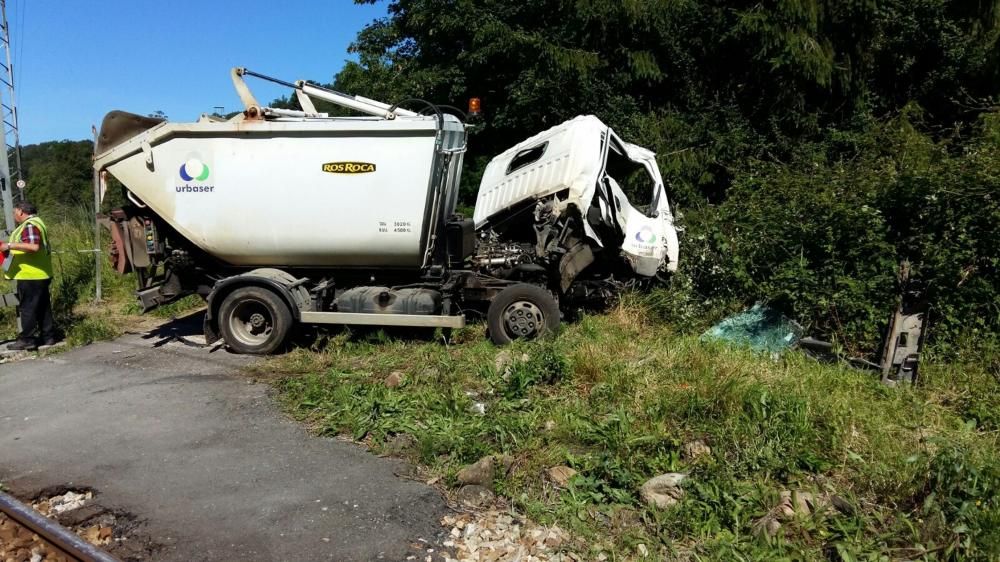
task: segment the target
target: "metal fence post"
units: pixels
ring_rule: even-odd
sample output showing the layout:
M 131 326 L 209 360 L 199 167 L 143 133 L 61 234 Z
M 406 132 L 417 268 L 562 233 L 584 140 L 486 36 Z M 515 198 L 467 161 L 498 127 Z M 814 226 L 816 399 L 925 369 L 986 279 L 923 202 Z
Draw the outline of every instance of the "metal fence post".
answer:
M 95 227 L 94 234 L 95 277 L 95 302 L 100 302 L 102 299 L 102 271 L 101 262 L 102 258 L 101 245 L 101 234 L 99 221 L 101 200 L 99 172 L 95 169 L 93 173 L 94 189 L 94 223 Z M 92 132 L 94 144 L 94 156 L 96 157 L 98 134 L 96 126 L 92 125 Z

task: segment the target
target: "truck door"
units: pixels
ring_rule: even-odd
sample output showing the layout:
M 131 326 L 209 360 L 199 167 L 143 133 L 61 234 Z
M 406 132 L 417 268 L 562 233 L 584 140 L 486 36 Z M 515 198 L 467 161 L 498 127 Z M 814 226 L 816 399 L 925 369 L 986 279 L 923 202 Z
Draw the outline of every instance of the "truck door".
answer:
M 662 268 L 671 271 L 676 270 L 678 255 L 678 241 L 663 182 L 655 161 L 655 154 L 648 150 L 623 141 L 610 130 L 606 156 L 605 173 L 602 179 L 605 197 L 611 206 L 607 217 L 613 219 L 623 236 L 622 249 L 624 256 L 638 275 L 652 276 Z M 639 208 L 633 205 L 633 201 L 640 204 Z

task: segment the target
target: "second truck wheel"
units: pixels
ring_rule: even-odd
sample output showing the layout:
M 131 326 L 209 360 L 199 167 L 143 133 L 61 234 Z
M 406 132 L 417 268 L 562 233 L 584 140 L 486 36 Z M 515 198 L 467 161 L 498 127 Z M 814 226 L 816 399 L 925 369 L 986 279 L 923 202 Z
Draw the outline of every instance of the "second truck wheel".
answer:
M 235 290 L 224 299 L 219 310 L 219 325 L 223 338 L 229 347 L 238 353 L 263 355 L 273 353 L 285 342 L 293 322 L 291 311 L 283 300 L 273 292 L 261 287 L 244 287 Z
M 504 289 L 491 301 L 487 315 L 488 330 L 491 340 L 498 345 L 510 344 L 514 339 L 534 339 L 554 333 L 560 323 L 560 314 L 557 302 L 551 293 L 539 286 L 528 284 L 516 284 Z

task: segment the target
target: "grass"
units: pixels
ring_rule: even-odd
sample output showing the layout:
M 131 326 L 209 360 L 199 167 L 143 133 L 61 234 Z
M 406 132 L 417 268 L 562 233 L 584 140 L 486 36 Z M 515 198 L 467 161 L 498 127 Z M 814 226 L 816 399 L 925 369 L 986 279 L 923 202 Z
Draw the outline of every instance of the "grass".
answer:
M 362 337 L 341 334 L 318 351 L 300 349 L 264 364 L 259 371 L 271 375 L 290 413 L 324 435 L 348 435 L 382 452 L 388 443 L 413 443 L 403 453 L 454 486 L 457 469 L 490 453 L 514 456 L 514 470 L 496 482 L 495 489 L 534 519 L 570 528 L 593 549 L 611 553 L 616 560 L 633 557 L 640 542 L 663 559 L 755 560 L 760 559 L 852 560 L 929 559 L 995 559 L 1000 549 L 1000 474 L 997 417 L 1000 401 L 998 376 L 974 365 L 927 365 L 917 388 L 886 388 L 868 374 L 789 353 L 775 360 L 702 342 L 650 317 L 649 308 L 633 300 L 604 315 L 587 316 L 568 327 L 553 341 L 515 345 L 502 352 L 485 341 L 480 325 L 461 331 L 453 344 L 395 339 L 377 333 Z M 821 511 L 785 522 L 775 538 L 755 537 L 752 525 L 776 505 L 782 490 L 804 490 L 826 499 L 836 494 L 850 509 Z M 645 507 L 636 491 L 645 480 L 663 472 L 689 473 L 684 501 L 667 511 Z M 557 489 L 544 478 L 545 468 L 566 464 L 579 472 L 567 489 Z M 710 444 L 712 454 L 692 460 L 683 457 L 683 445 L 696 439 Z M 381 381 L 394 370 L 404 374 L 402 386 L 388 389 Z M 497 369 L 498 352 L 525 359 Z M 485 416 L 473 411 L 476 401 L 485 404 Z
M 140 311 L 134 293 L 136 285 L 134 274 L 121 275 L 112 269 L 105 252 L 101 254 L 102 280 L 102 300 L 95 303 L 95 261 L 93 252 L 87 251 L 94 246 L 94 231 L 90 209 L 72 209 L 55 212 L 54 216 L 44 216 L 49 230 L 49 237 L 53 252 L 54 277 L 50 292 L 55 320 L 58 328 L 65 333 L 66 341 L 73 346 L 114 338 L 131 329 L 140 329 L 149 325 L 149 320 L 139 316 Z M 154 318 L 167 318 L 194 310 L 201 305 L 201 298 L 191 296 L 152 311 L 149 315 Z M 0 309 L 0 339 L 13 339 L 17 334 L 15 309 Z M 0 291 L 14 292 L 14 282 L 0 280 Z M 106 249 L 110 241 L 106 230 L 102 229 L 102 246 Z
M 918 387 L 890 389 L 879 385 L 872 376 L 837 365 L 823 365 L 793 352 L 774 359 L 709 344 L 673 328 L 693 323 L 684 306 L 662 300 L 663 292 L 639 302 L 634 297 L 607 314 L 585 316 L 549 342 L 521 343 L 500 351 L 485 340 L 482 325 L 459 331 L 450 343 L 389 337 L 382 332 L 343 333 L 314 349 L 297 349 L 258 368 L 279 390 L 288 411 L 323 435 L 348 435 L 378 451 L 399 450 L 453 487 L 458 469 L 488 454 L 513 456 L 513 469 L 495 482 L 495 490 L 532 518 L 571 529 L 593 553 L 604 551 L 616 560 L 633 558 L 640 543 L 662 559 L 735 560 L 780 559 L 827 560 L 997 560 L 1000 552 L 1000 452 L 1000 361 L 994 354 L 968 364 L 927 364 Z M 58 321 L 73 345 L 111 338 L 137 325 L 133 277 L 116 275 L 103 259 L 105 301 L 93 303 L 93 254 L 75 252 L 91 246 L 92 229 L 82 217 L 49 218 L 57 274 L 51 291 Z M 755 536 L 753 523 L 769 513 L 784 490 L 804 490 L 823 498 L 839 497 L 850 509 L 822 510 L 784 522 L 775 538 Z M 676 471 L 689 473 L 684 500 L 663 511 L 643 505 L 636 490 L 648 477 Z M 579 472 L 563 490 L 544 477 L 546 468 L 566 464 Z M 152 314 L 166 318 L 200 306 L 200 299 L 190 297 Z M 711 445 L 711 454 L 695 459 L 684 458 L 684 444 L 697 440 Z M 14 336 L 13 310 L 0 310 L 0 333 Z M 402 386 L 389 389 L 381 382 L 393 371 L 404 373 Z M 498 366 L 500 353 L 515 360 Z M 669 311 L 669 324 L 653 312 Z

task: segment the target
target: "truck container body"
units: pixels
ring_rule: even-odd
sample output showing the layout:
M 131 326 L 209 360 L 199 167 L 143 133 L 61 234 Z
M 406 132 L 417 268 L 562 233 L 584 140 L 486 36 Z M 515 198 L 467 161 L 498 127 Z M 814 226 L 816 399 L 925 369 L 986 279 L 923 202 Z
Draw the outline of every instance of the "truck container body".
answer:
M 192 124 L 163 123 L 100 155 L 97 162 L 130 189 L 133 196 L 206 254 L 232 266 L 340 267 L 421 267 L 433 190 L 431 169 L 435 152 L 435 117 L 401 117 L 389 122 L 368 117 L 316 120 L 275 119 L 253 123 L 204 122 Z M 447 115 L 443 149 L 455 149 L 464 146 L 464 128 L 456 118 Z M 460 168 L 460 159 L 451 164 Z M 458 190 L 457 182 L 448 189 Z

